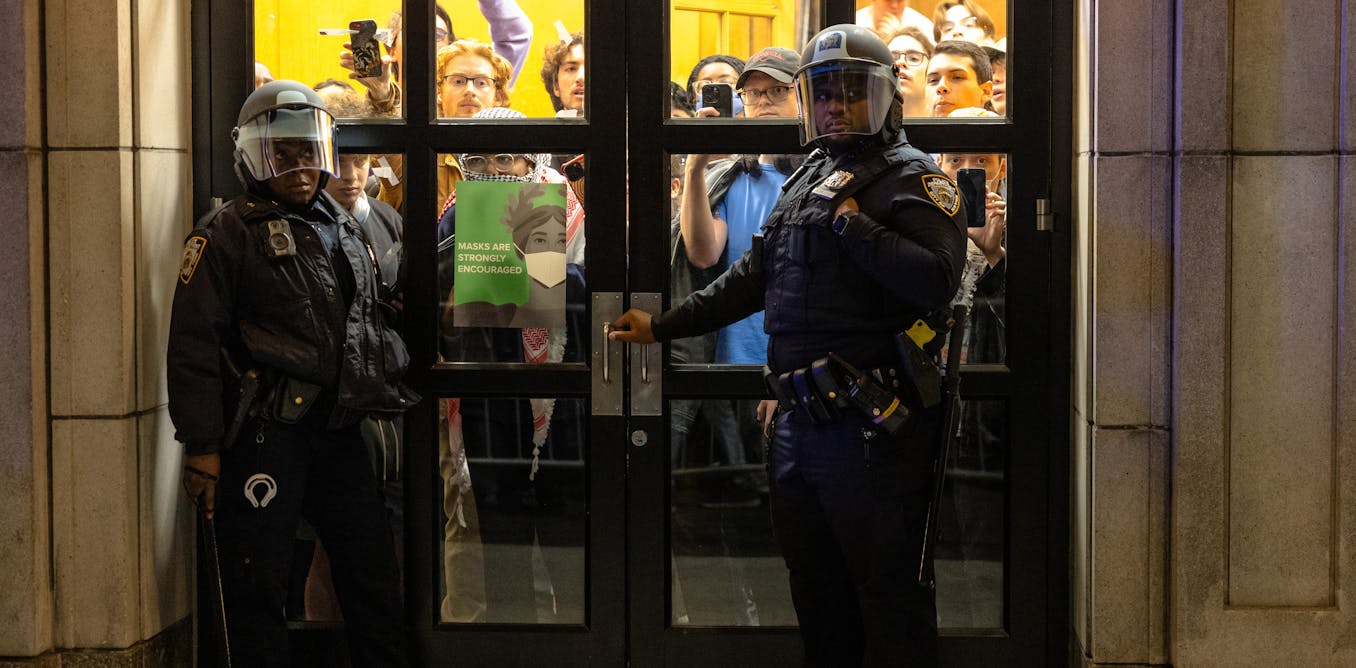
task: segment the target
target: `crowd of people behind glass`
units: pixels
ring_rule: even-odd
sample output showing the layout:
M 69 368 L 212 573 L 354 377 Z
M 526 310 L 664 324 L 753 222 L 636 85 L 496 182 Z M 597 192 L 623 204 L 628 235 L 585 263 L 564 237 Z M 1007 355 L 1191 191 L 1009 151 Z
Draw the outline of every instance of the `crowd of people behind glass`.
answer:
M 442 621 L 451 622 L 581 623 L 584 615 L 584 475 L 586 406 L 578 400 L 444 398 L 439 400 L 439 457 L 444 496 Z M 463 154 L 452 152 L 436 158 L 438 229 L 439 359 L 445 362 L 581 362 L 590 358 L 585 323 L 583 178 L 576 157 L 525 153 Z M 562 282 L 567 314 L 564 327 L 517 327 L 510 312 L 499 327 L 464 327 L 465 306 L 456 307 L 452 256 L 458 183 L 466 181 L 566 184 L 563 229 L 557 230 L 568 267 Z M 876 0 L 858 10 L 855 23 L 876 31 L 893 56 L 905 118 L 1003 117 L 1007 114 L 1006 36 L 998 34 L 990 14 L 974 0 L 941 0 L 927 13 L 926 1 Z M 532 46 L 533 22 L 514 0 L 478 0 L 492 43 L 457 38 L 447 10 L 435 4 L 436 102 L 439 117 L 483 119 L 483 123 L 524 117 L 512 108 L 515 89 L 543 87 L 559 117 L 584 117 L 586 96 L 585 35 L 555 22 L 556 39 L 544 46 L 539 76 L 520 76 Z M 719 155 L 671 156 L 671 298 L 676 301 L 707 285 L 746 250 L 803 154 Z M 676 499 L 682 498 L 683 474 L 719 470 L 718 482 L 699 497 L 703 509 L 758 507 L 767 501 L 762 419 L 771 409 L 756 400 L 674 400 L 670 435 Z M 718 118 L 724 110 L 739 118 L 795 118 L 799 107 L 793 83 L 801 45 L 766 45 L 750 54 L 707 54 L 694 63 L 687 80 L 670 85 L 671 115 L 676 118 Z M 941 169 L 954 179 L 961 169 L 983 169 L 986 189 L 984 225 L 968 229 L 973 294 L 956 296 L 974 302 L 964 350 L 968 363 L 1005 362 L 1004 321 L 1007 174 L 1004 154 L 934 154 Z M 335 118 L 396 117 L 402 113 L 402 16 L 392 13 L 379 74 L 359 77 L 346 43 L 332 77 L 313 84 Z M 325 187 L 355 218 L 375 217 L 398 238 L 404 198 L 403 154 L 341 155 L 340 176 Z M 764 364 L 767 342 L 760 314 L 708 335 L 672 343 L 674 364 Z M 322 550 L 305 526 L 298 534 L 288 612 L 292 619 L 329 619 L 337 615 Z M 958 459 L 1005 450 L 1006 417 L 968 410 Z M 380 463 L 397 536 L 402 531 L 399 468 L 387 442 L 398 435 L 381 435 Z M 731 568 L 728 596 L 738 624 L 759 624 L 757 600 L 738 568 Z M 256 85 L 288 75 L 256 63 Z M 727 85 L 728 99 L 702 99 L 713 83 Z M 404 273 L 400 259 L 386 259 L 391 276 Z

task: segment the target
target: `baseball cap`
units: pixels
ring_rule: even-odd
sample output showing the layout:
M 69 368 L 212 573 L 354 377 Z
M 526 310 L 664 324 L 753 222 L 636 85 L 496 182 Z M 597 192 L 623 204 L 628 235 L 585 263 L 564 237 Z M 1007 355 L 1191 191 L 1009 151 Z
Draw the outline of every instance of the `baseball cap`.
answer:
M 790 49 L 779 47 L 769 47 L 759 51 L 749 58 L 743 71 L 738 78 L 736 88 L 742 88 L 751 72 L 757 71 L 765 74 L 784 84 L 791 83 L 800 64 L 800 57 L 798 53 Z

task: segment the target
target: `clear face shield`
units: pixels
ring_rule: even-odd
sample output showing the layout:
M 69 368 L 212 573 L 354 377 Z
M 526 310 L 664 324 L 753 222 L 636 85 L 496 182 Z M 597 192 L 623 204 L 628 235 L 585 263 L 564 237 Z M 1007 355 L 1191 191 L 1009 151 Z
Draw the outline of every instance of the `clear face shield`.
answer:
M 857 60 L 834 60 L 805 67 L 796 74 L 796 85 L 802 146 L 823 138 L 853 135 L 875 135 L 884 125 L 896 92 L 897 80 L 889 68 L 873 61 Z
M 235 129 L 233 134 L 236 147 L 243 156 L 245 165 L 254 179 L 261 182 L 294 171 L 305 169 L 325 171 L 337 179 L 337 151 L 334 139 L 334 120 L 327 112 L 311 107 L 273 109 L 261 114 Z

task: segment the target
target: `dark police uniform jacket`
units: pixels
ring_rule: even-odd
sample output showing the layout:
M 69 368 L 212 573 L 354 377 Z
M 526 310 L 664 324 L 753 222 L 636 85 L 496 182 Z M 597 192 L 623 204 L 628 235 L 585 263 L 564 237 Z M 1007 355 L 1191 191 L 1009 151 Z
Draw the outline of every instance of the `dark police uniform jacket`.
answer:
M 410 360 L 403 341 L 385 322 L 378 300 L 375 254 L 358 224 L 323 190 L 309 208 L 299 215 L 253 193 L 237 197 L 202 218 L 187 240 L 171 315 L 167 368 L 170 414 L 188 455 L 219 451 L 232 410 L 231 379 L 223 364 L 223 349 L 240 369 L 259 368 L 270 376 L 320 387 L 314 408 L 330 411 L 329 427 L 354 422 L 370 411 L 402 411 L 418 397 L 400 382 Z M 277 255 L 270 247 L 270 221 L 285 221 L 293 239 L 296 254 Z
M 768 364 L 776 374 L 804 367 L 834 351 L 862 369 L 899 363 L 893 335 L 948 303 L 956 291 L 967 254 L 963 206 L 954 183 L 944 176 L 930 157 L 907 144 L 902 133 L 890 146 L 870 145 L 858 152 L 835 157 L 817 149 L 784 185 L 782 195 L 763 226 L 764 242 L 759 253 L 758 243 L 709 286 L 651 321 L 656 339 L 668 340 L 722 327 L 765 308 L 765 329 L 769 336 Z M 861 211 L 838 231 L 833 230 L 835 208 L 848 196 L 854 197 Z

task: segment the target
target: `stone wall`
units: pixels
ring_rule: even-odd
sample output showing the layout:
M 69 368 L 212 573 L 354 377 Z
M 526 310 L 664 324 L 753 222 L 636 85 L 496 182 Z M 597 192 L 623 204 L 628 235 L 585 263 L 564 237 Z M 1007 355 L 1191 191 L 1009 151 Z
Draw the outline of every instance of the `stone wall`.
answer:
M 1353 513 L 1353 453 L 1356 419 L 1351 258 L 1356 250 L 1353 172 L 1352 1 L 1154 0 L 1143 3 L 1079 0 L 1077 163 L 1079 187 L 1074 409 L 1073 630 L 1084 664 L 1203 666 L 1356 665 L 1356 620 L 1342 602 L 1352 583 Z
M 11 210 L 29 215 L 5 218 L 12 239 L 30 239 L 27 247 L 8 245 L 3 252 L 17 256 L 1 265 L 9 311 L 33 314 L 28 321 L 7 320 L 0 330 L 8 346 L 4 370 L 9 378 L 31 379 L 31 388 L 7 385 L 5 391 L 21 394 L 1 403 L 0 490 L 21 502 L 0 509 L 0 530 L 18 536 L 22 553 L 0 553 L 3 599 L 0 609 L 0 656 L 33 656 L 56 650 L 125 649 L 158 635 L 191 613 L 192 510 L 178 489 L 179 450 L 165 411 L 164 354 L 168 313 L 182 240 L 191 225 L 190 159 L 189 4 L 186 0 L 26 0 L 0 9 L 1 29 L 13 31 L 2 48 L 24 45 L 5 61 L 23 64 L 23 87 L 8 81 L 5 118 L 23 118 L 23 124 L 0 127 L 0 159 L 25 166 L 13 197 Z

